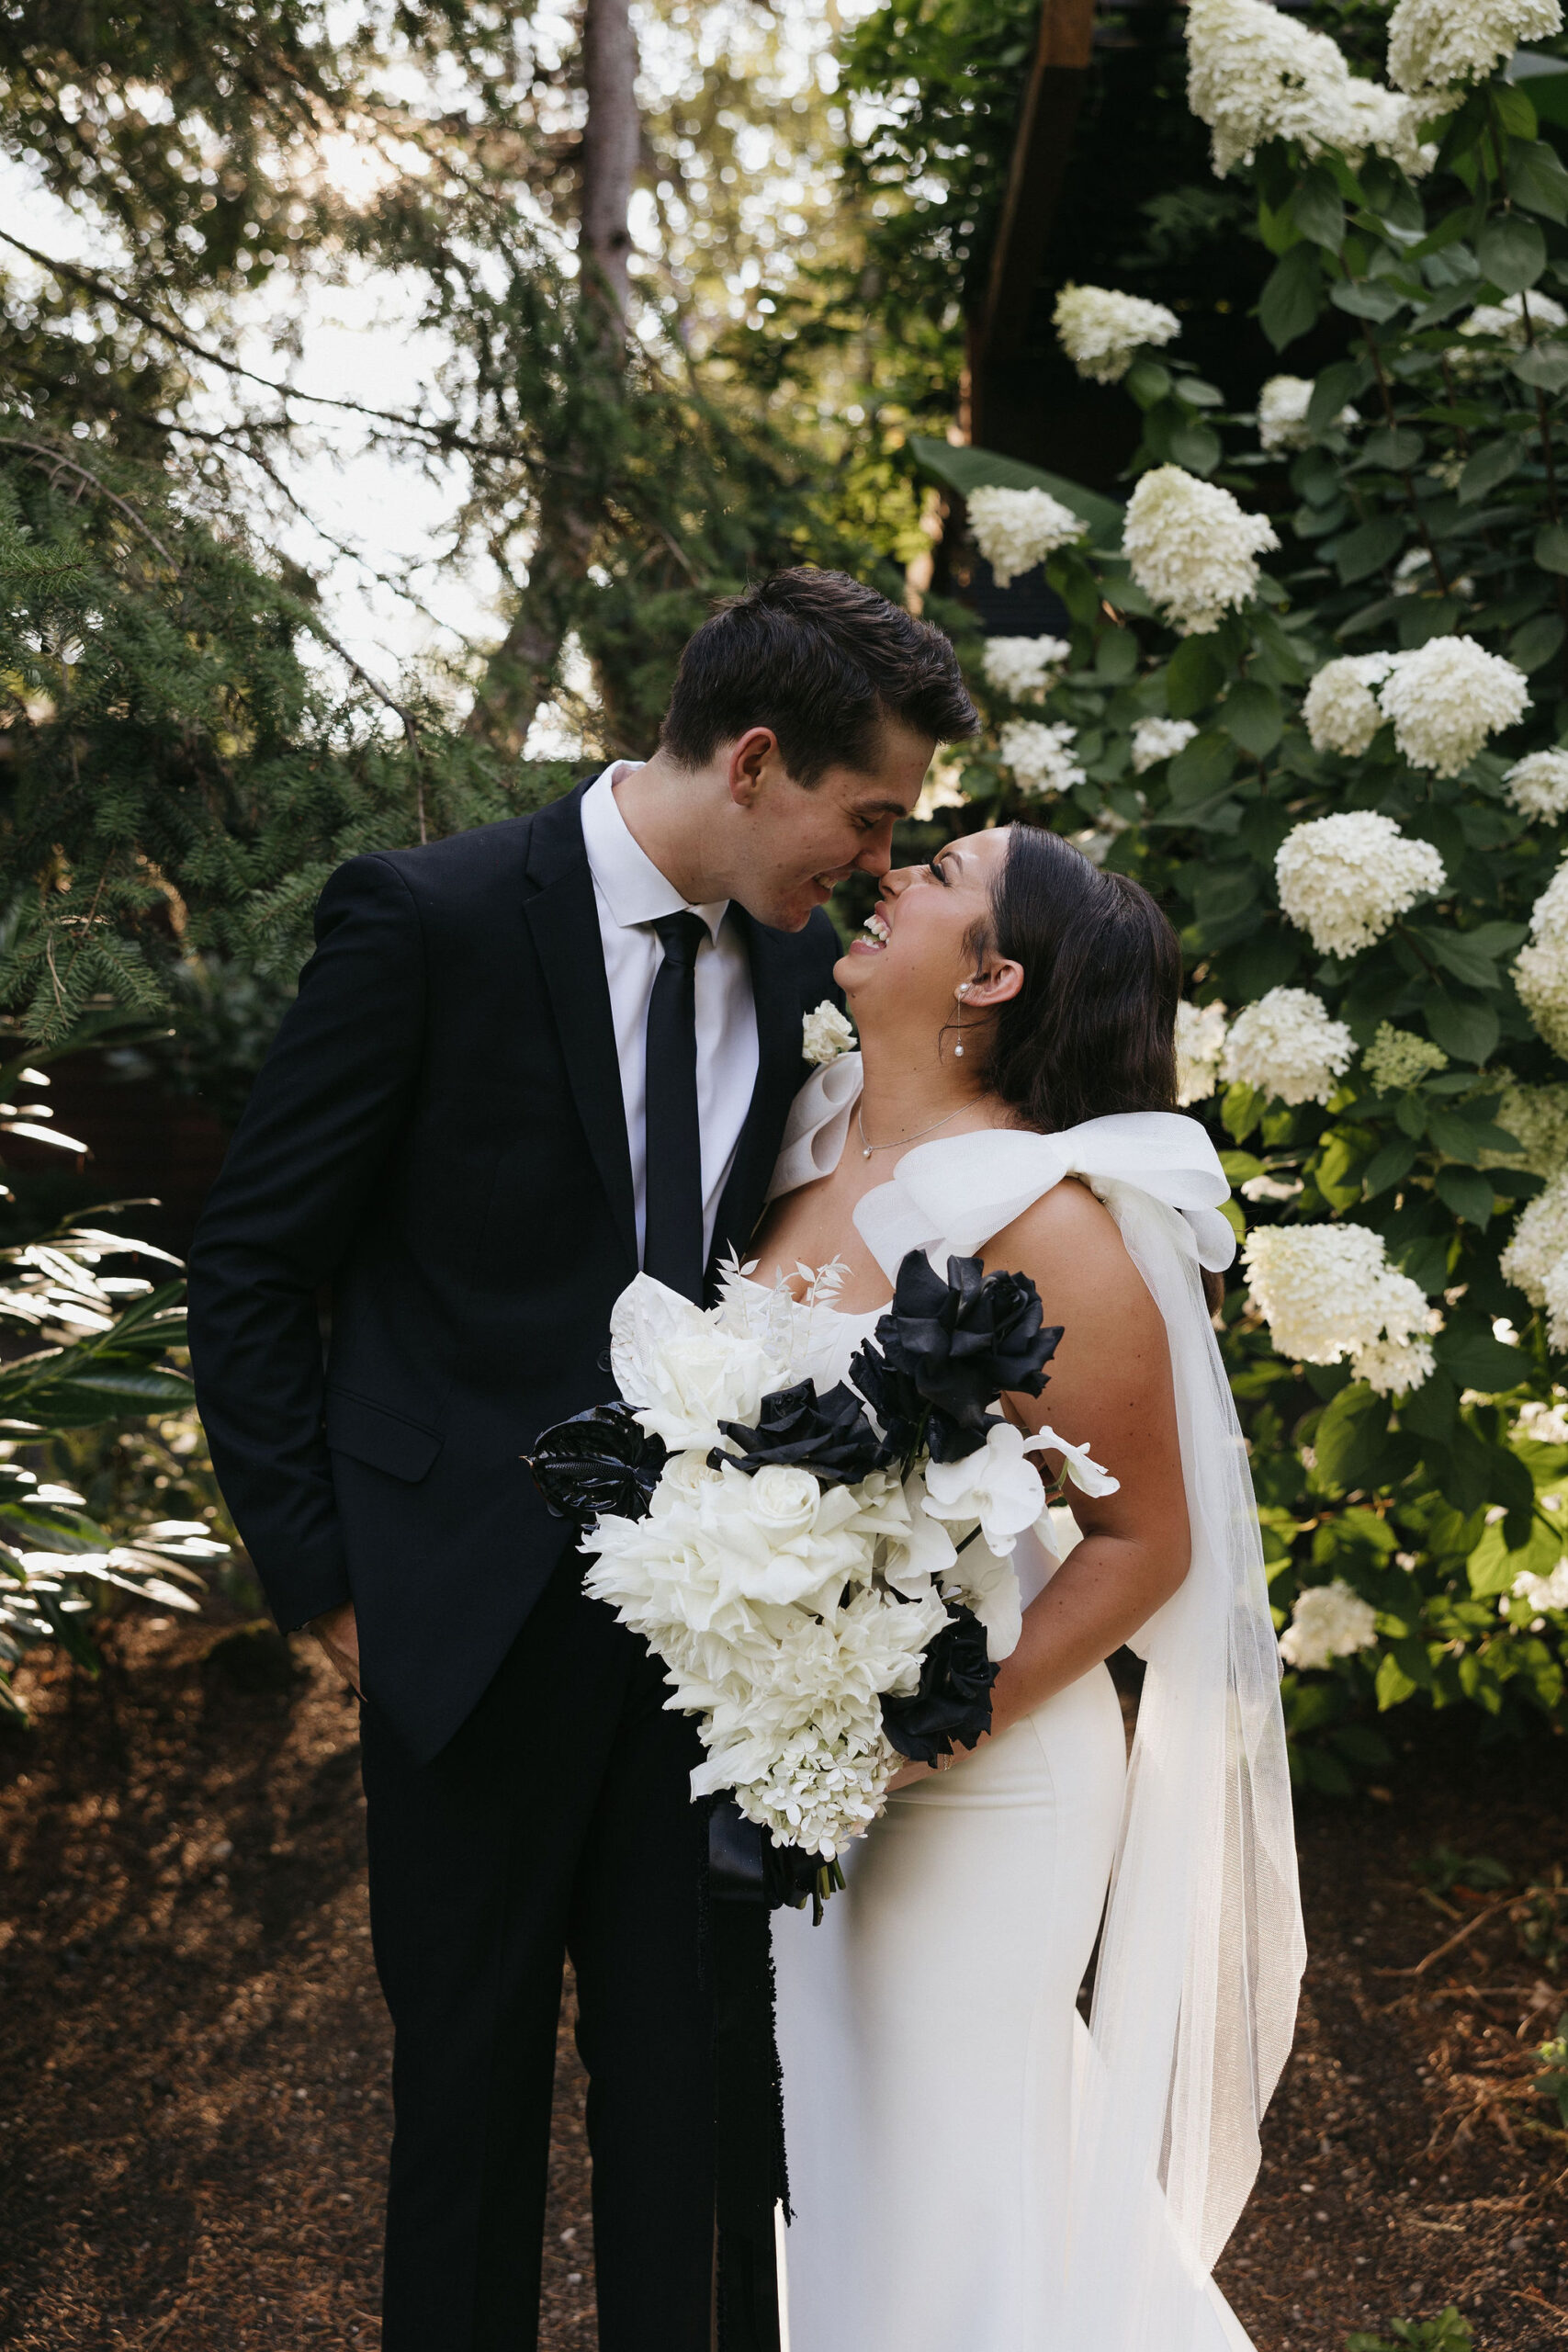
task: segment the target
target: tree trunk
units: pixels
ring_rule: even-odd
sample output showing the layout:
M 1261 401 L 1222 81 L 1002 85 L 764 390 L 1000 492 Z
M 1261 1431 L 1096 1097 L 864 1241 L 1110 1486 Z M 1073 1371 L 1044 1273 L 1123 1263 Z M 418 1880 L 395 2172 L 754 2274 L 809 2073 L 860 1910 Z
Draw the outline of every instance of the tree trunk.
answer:
M 581 59 L 588 109 L 580 152 L 579 308 L 577 350 L 584 396 L 570 404 L 582 415 L 618 395 L 625 357 L 631 240 L 627 212 L 642 134 L 634 85 L 639 58 L 627 0 L 586 0 Z M 585 578 L 604 512 L 603 498 L 581 483 L 595 469 L 580 463 L 569 469 L 547 467 L 527 579 L 505 637 L 488 665 L 467 729 L 513 756 L 520 755 L 536 707 L 549 687 L 577 593 Z
M 629 301 L 629 201 L 639 149 L 640 125 L 635 93 L 637 51 L 627 0 L 586 0 L 583 41 L 584 76 L 589 108 L 581 142 L 581 208 L 579 251 L 584 269 L 591 264 L 624 322 Z

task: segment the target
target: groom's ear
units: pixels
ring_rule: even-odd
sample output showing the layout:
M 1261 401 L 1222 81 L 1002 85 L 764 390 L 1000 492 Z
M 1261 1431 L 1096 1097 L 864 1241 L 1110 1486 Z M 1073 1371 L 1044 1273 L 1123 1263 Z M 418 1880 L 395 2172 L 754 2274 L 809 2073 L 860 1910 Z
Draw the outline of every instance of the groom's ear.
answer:
M 752 808 L 771 773 L 775 776 L 784 771 L 775 732 L 764 726 L 750 729 L 727 748 L 728 783 L 730 798 L 738 807 Z

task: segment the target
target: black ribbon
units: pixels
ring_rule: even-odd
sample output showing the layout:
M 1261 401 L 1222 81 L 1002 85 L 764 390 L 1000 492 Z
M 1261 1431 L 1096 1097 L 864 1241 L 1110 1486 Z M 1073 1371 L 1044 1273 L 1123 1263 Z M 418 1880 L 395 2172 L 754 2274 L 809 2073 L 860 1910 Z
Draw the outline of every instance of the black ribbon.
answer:
M 715 2015 L 715 2098 L 719 2352 L 780 2352 L 780 2303 L 774 2210 L 780 2203 L 790 2219 L 784 2126 L 782 2071 L 777 2049 L 771 1908 L 795 1898 L 772 1839 L 726 1798 L 714 1805 L 708 1824 L 707 1928 Z

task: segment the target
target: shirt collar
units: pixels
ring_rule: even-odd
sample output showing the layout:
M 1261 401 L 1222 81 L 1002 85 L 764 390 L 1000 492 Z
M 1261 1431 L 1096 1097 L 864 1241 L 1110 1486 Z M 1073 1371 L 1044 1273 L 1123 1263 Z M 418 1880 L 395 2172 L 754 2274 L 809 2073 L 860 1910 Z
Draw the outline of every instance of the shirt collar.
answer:
M 729 902 L 726 900 L 691 907 L 642 849 L 626 824 L 615 797 L 614 784 L 634 771 L 638 762 L 618 762 L 603 771 L 584 794 L 581 810 L 585 850 L 595 886 L 615 923 L 624 928 L 646 925 L 665 915 L 685 910 L 698 914 L 716 944 Z

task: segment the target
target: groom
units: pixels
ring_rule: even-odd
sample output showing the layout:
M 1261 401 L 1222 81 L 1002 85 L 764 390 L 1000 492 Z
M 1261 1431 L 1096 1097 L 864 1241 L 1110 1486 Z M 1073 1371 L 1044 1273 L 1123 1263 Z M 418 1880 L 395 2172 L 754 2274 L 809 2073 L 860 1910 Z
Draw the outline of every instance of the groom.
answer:
M 191 1255 L 190 1334 L 199 1401 L 219 1476 L 280 1625 L 310 1628 L 360 1694 L 375 1957 L 395 2027 L 394 2129 L 387 2230 L 384 2352 L 519 2352 L 536 2342 L 543 2206 L 563 1951 L 574 1961 L 589 2096 L 600 2343 L 606 2352 L 707 2352 L 713 2238 L 711 2022 L 699 1964 L 700 1827 L 686 1781 L 697 1746 L 644 1647 L 583 1591 L 570 1530 L 547 1515 L 519 1458 L 544 1427 L 610 1396 L 609 1309 L 638 1267 L 695 1298 L 754 1227 L 803 1064 L 802 1020 L 829 992 L 837 946 L 822 904 L 851 870 L 887 871 L 893 824 L 913 806 L 935 745 L 975 727 L 951 645 L 934 629 L 841 573 L 796 569 L 720 607 L 686 645 L 658 750 L 534 814 L 412 850 L 354 858 L 329 880 L 316 916 L 317 948 L 240 1125 Z M 331 1338 L 323 1359 L 318 1298 L 330 1289 Z

